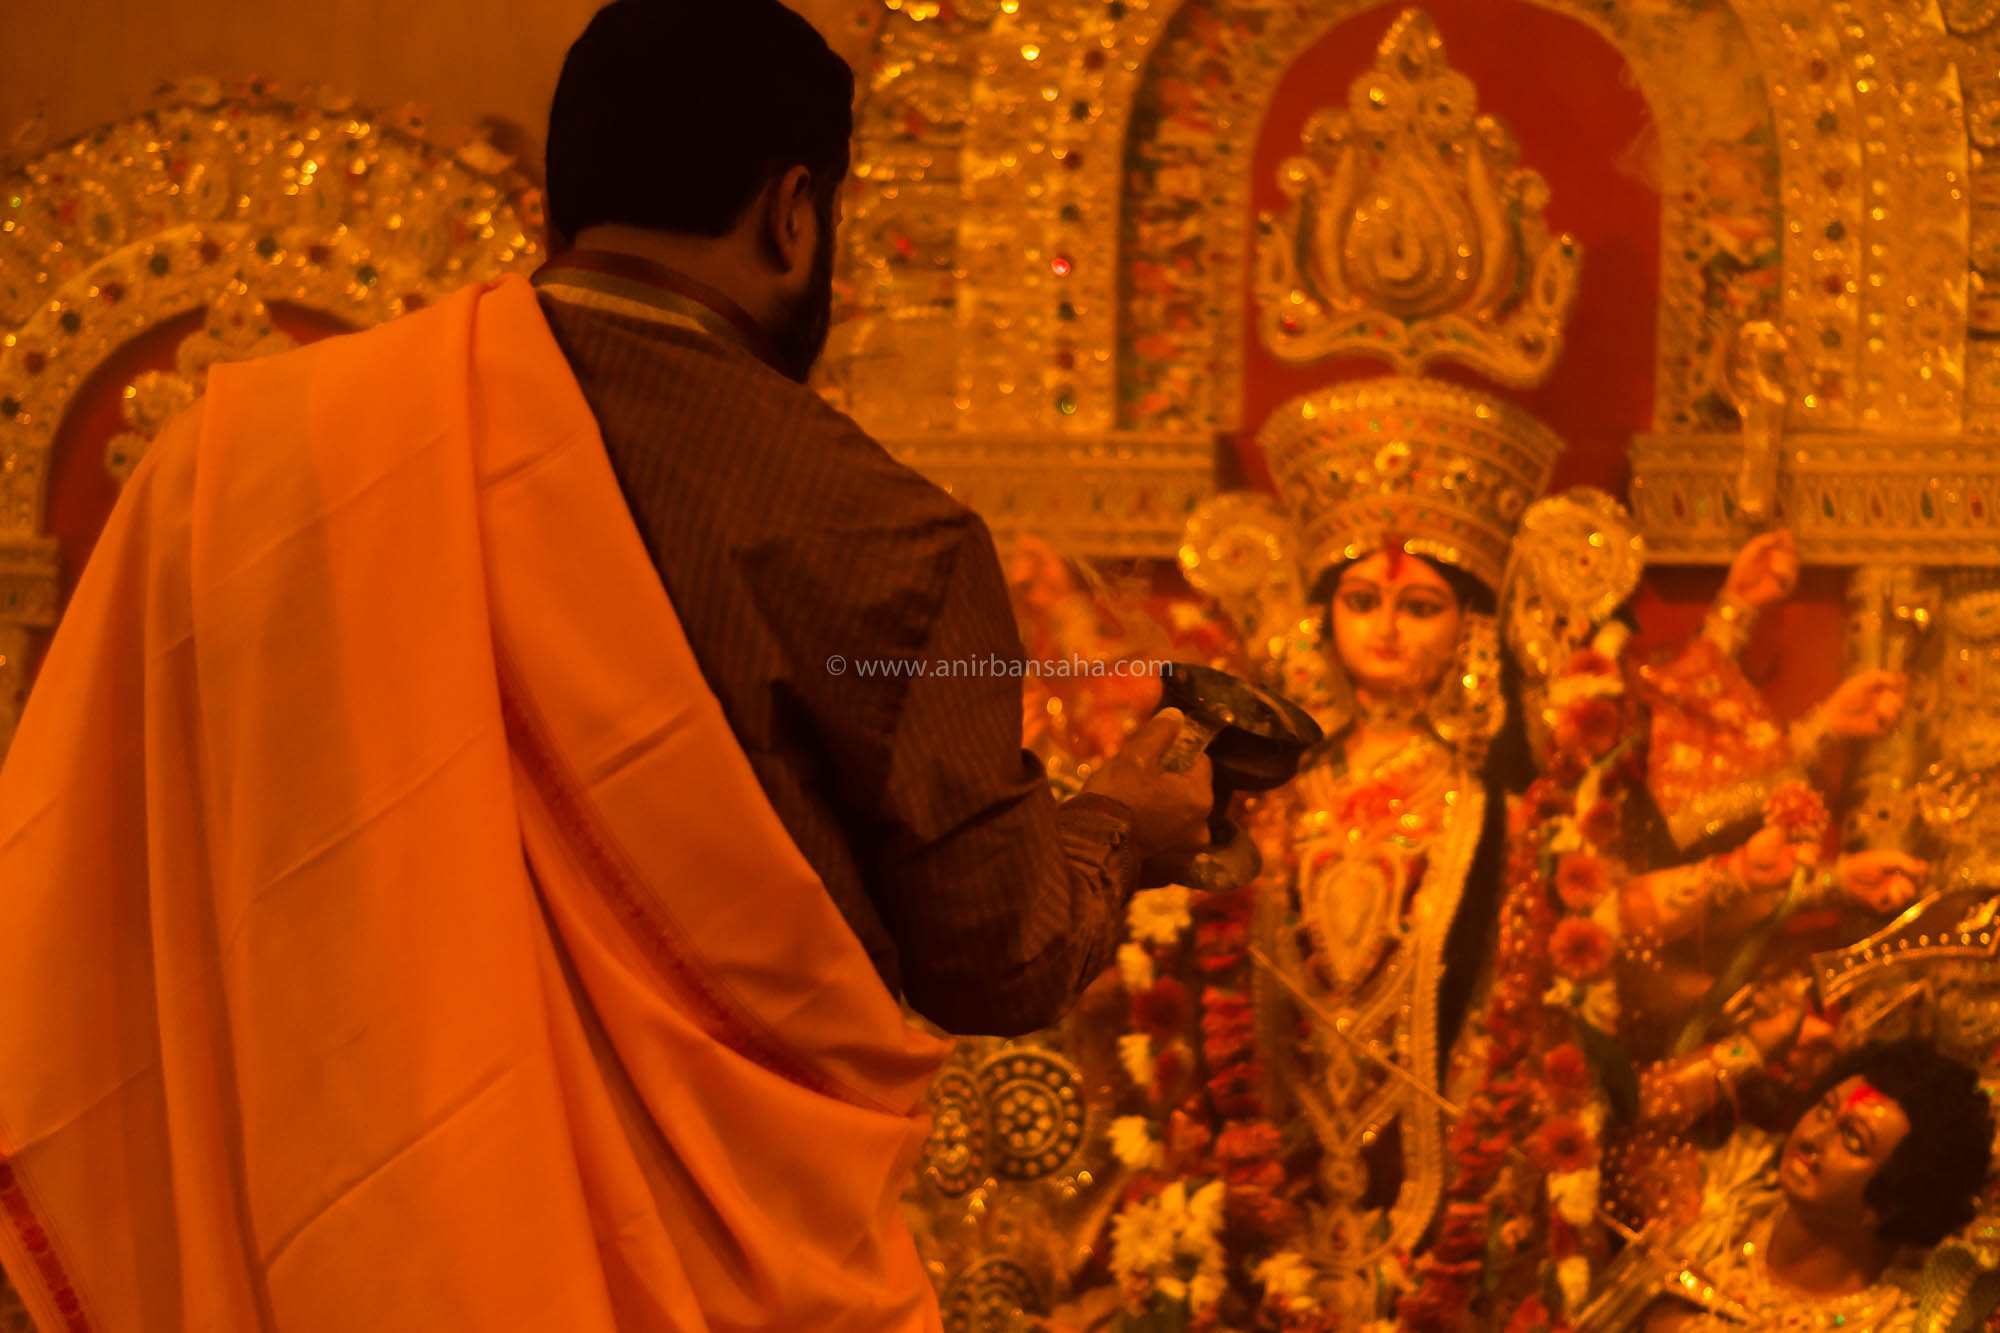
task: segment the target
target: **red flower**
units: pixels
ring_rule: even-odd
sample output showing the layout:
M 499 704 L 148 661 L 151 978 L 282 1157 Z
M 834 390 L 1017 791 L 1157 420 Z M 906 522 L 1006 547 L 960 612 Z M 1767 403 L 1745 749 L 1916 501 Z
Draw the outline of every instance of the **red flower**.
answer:
M 1188 1020 L 1188 995 L 1185 985 L 1171 977 L 1161 977 L 1152 986 L 1132 996 L 1132 1018 L 1135 1026 L 1152 1037 L 1156 1043 L 1162 1043 L 1182 1033 Z
M 1547 775 L 1565 786 L 1573 787 L 1581 782 L 1588 769 L 1590 757 L 1582 748 L 1574 745 L 1558 745 L 1549 757 L 1546 768 Z
M 1612 961 L 1614 946 L 1609 934 L 1597 923 L 1587 918 L 1572 917 L 1558 924 L 1550 939 L 1550 956 L 1556 970 L 1563 975 L 1577 981 L 1588 981 L 1602 974 Z
M 1830 821 L 1830 815 L 1824 802 L 1815 789 L 1804 783 L 1795 781 L 1782 784 L 1767 797 L 1764 810 L 1765 825 L 1782 831 L 1789 843 L 1814 843 L 1822 838 Z
M 1581 1048 L 1573 1043 L 1565 1043 L 1550 1050 L 1543 1056 L 1542 1069 L 1544 1082 L 1556 1100 L 1563 1105 L 1572 1106 L 1579 1104 L 1590 1091 L 1591 1075 L 1588 1063 Z
M 1234 1125 L 1223 1131 L 1216 1141 L 1215 1150 L 1217 1158 L 1227 1168 L 1233 1165 L 1275 1160 L 1282 1152 L 1282 1138 L 1276 1127 L 1266 1121 L 1254 1121 Z
M 1573 911 L 1587 913 L 1603 899 L 1610 888 L 1610 874 L 1601 859 L 1588 853 L 1572 852 L 1563 855 L 1558 861 L 1555 873 L 1556 892 L 1561 901 Z
M 1206 1174 L 1205 1153 L 1212 1141 L 1212 1132 L 1202 1120 L 1178 1109 L 1169 1116 L 1166 1135 L 1167 1158 L 1170 1169 L 1177 1175 Z
M 1203 892 L 1195 895 L 1190 905 L 1194 917 L 1198 920 L 1216 920 L 1247 921 L 1253 906 L 1252 894 L 1246 889 Z
M 1244 957 L 1248 944 L 1248 931 L 1241 921 L 1223 919 L 1206 922 L 1197 927 L 1195 942 L 1195 956 L 1197 964 L 1204 972 L 1226 971 L 1240 964 Z
M 1580 1252 L 1580 1239 L 1575 1229 L 1558 1212 L 1551 1210 L 1548 1219 L 1548 1236 L 1549 1258 L 1559 1262 Z
M 1516 807 L 1515 815 L 1519 824 L 1518 831 L 1525 833 L 1541 822 L 1561 814 L 1568 813 L 1573 809 L 1573 794 L 1558 783 L 1545 776 L 1531 782 Z
M 1539 1293 L 1531 1296 L 1518 1307 L 1506 1326 L 1506 1333 L 1548 1333 L 1556 1324 Z
M 1432 1252 L 1436 1259 L 1445 1263 L 1462 1261 L 1486 1253 L 1488 1210 L 1484 1203 L 1453 1202 L 1447 1204 L 1441 1231 Z
M 1427 1273 L 1416 1292 L 1405 1296 L 1398 1302 L 1398 1314 L 1403 1327 L 1415 1333 L 1446 1333 L 1463 1327 L 1473 1293 L 1473 1282 L 1443 1273 Z
M 1616 745 L 1622 730 L 1622 718 L 1619 708 L 1610 700 L 1598 696 L 1576 701 L 1558 711 L 1554 726 L 1554 740 L 1559 749 L 1583 752 L 1593 758 L 1601 758 Z
M 1557 1115 L 1546 1121 L 1530 1142 L 1530 1153 L 1546 1171 L 1557 1173 L 1585 1170 L 1596 1163 L 1597 1148 L 1588 1131 L 1579 1119 L 1569 1115 Z
M 1258 1184 L 1231 1183 L 1225 1193 L 1224 1210 L 1226 1226 L 1232 1232 L 1268 1239 L 1275 1239 L 1288 1235 L 1297 1223 L 1296 1208 L 1276 1193 L 1274 1189 Z M 1271 1162 L 1267 1167 L 1282 1179 L 1282 1168 Z
M 1256 1033 L 1255 1011 L 1246 999 L 1238 993 L 1209 987 L 1203 993 L 1204 1012 L 1201 1021 L 1204 1057 L 1211 1068 L 1218 1069 L 1249 1057 L 1255 1053 Z
M 1618 840 L 1621 828 L 1620 812 L 1616 803 L 1608 799 L 1600 799 L 1585 812 L 1580 821 L 1580 828 L 1583 835 L 1590 843 L 1601 849 L 1612 847 Z
M 1156 1053 L 1154 1063 L 1155 1078 L 1152 1090 L 1153 1099 L 1162 1103 L 1173 1102 L 1191 1063 L 1189 1049 L 1179 1042 L 1164 1047 Z
M 1253 1060 L 1243 1060 L 1224 1068 L 1208 1081 L 1207 1090 L 1218 1113 L 1225 1118 L 1244 1118 L 1261 1115 L 1264 1110 L 1261 1088 L 1264 1071 L 1261 1063 Z

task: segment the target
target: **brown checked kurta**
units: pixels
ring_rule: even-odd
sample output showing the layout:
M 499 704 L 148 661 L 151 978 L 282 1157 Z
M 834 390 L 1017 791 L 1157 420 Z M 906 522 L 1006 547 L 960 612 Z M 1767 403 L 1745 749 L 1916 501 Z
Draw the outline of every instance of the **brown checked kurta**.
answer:
M 619 483 L 701 668 L 775 810 L 889 985 L 926 1016 L 953 1032 L 1015 1034 L 1049 1024 L 1112 956 L 1136 871 L 1128 810 L 1090 795 L 1057 805 L 1036 761 L 1021 750 L 1021 679 L 997 672 L 938 674 L 937 662 L 1017 660 L 1022 651 L 993 544 L 979 517 L 890 456 L 850 420 L 771 367 L 756 328 L 720 298 L 679 276 L 627 256 L 571 254 L 537 275 L 544 310 L 598 422 Z

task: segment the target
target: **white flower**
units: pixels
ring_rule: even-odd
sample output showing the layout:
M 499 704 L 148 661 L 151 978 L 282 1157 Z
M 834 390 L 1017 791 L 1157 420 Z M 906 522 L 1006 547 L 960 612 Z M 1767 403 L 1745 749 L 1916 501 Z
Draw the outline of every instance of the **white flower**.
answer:
M 1136 1086 L 1142 1089 L 1151 1089 L 1155 1076 L 1154 1058 L 1150 1037 L 1144 1033 L 1129 1033 L 1119 1036 L 1118 1043 L 1120 1059 L 1128 1075 Z
M 1122 983 L 1128 992 L 1137 993 L 1151 988 L 1155 980 L 1154 966 L 1150 952 L 1143 945 L 1127 942 L 1117 949 L 1116 960 Z
M 1553 831 L 1549 840 L 1549 849 L 1558 854 L 1580 850 L 1585 844 L 1578 821 L 1568 816 L 1557 816 L 1553 822 Z
M 1129 1204 L 1114 1218 L 1112 1226 L 1112 1268 L 1122 1281 L 1149 1276 L 1172 1264 L 1177 1233 L 1172 1221 L 1156 1198 Z
M 1188 1291 L 1190 1312 L 1200 1314 L 1214 1307 L 1228 1286 L 1221 1273 L 1204 1270 L 1197 1273 L 1190 1283 Z
M 1221 1228 L 1226 1195 L 1226 1184 L 1218 1179 L 1201 1188 L 1188 1202 L 1188 1234 L 1204 1243 L 1212 1241 Z
M 1266 1298 L 1288 1305 L 1299 1300 L 1309 1300 L 1315 1276 L 1313 1268 L 1303 1255 L 1294 1251 L 1279 1251 L 1258 1265 L 1254 1272 L 1255 1279 L 1263 1286 Z
M 1557 978 L 1543 996 L 1544 1006 L 1563 1009 L 1575 1007 L 1581 998 L 1582 987 L 1565 979 Z
M 1162 1276 L 1156 1280 L 1156 1289 L 1171 1301 L 1180 1302 L 1186 1299 L 1188 1290 L 1186 1282 L 1174 1276 Z
M 1590 1262 L 1581 1255 L 1573 1255 L 1560 1261 L 1557 1266 L 1556 1277 L 1565 1310 L 1573 1314 L 1580 1310 L 1588 1298 L 1591 1279 Z
M 1141 891 L 1133 895 L 1128 908 L 1128 923 L 1133 940 L 1169 946 L 1174 945 L 1192 923 L 1189 908 L 1190 888 L 1180 885 L 1170 885 L 1161 888 Z
M 1547 1181 L 1547 1191 L 1557 1213 L 1572 1227 L 1582 1228 L 1592 1223 L 1597 1209 L 1601 1183 L 1601 1172 L 1596 1166 L 1584 1170 L 1551 1174 Z
M 1126 1167 L 1140 1171 L 1158 1169 L 1163 1163 L 1162 1145 L 1154 1138 L 1149 1121 L 1142 1116 L 1123 1116 L 1113 1120 L 1108 1128 L 1113 1155 Z
M 1605 624 L 1594 638 L 1592 646 L 1598 652 L 1615 661 L 1620 658 L 1632 635 L 1632 629 L 1621 621 L 1614 620 Z
M 1616 982 L 1611 979 L 1590 984 L 1584 990 L 1580 1012 L 1584 1020 L 1601 1031 L 1610 1034 L 1616 1032 L 1620 1010 Z

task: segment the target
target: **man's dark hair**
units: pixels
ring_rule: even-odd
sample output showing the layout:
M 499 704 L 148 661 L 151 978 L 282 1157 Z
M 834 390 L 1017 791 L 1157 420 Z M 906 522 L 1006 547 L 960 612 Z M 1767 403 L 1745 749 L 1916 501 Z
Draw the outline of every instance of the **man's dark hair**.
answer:
M 566 57 L 551 110 L 547 150 L 547 195 L 551 223 L 568 240 L 594 225 L 623 224 L 658 231 L 713 237 L 729 233 L 764 186 L 796 165 L 808 168 L 824 215 L 848 169 L 854 87 L 853 74 L 806 19 L 776 0 L 616 0 L 598 12 Z
M 1980 1088 L 1976 1071 L 1920 1039 L 1866 1045 L 1839 1060 L 1818 1083 L 1814 1104 L 1836 1085 L 1858 1075 L 1881 1094 L 1896 1101 L 1911 1125 L 1907 1135 L 1890 1154 L 1866 1188 L 1864 1199 L 1880 1218 L 1880 1238 L 1895 1245 L 1934 1246 L 1972 1220 L 1991 1165 L 1994 1122 L 1988 1099 Z

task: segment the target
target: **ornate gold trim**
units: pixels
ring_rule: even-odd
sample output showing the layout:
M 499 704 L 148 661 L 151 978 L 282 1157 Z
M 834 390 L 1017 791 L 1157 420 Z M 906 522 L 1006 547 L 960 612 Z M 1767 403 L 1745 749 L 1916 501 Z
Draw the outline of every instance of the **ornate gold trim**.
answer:
M 1539 174 L 1521 165 L 1512 135 L 1496 117 L 1479 113 L 1471 81 L 1448 65 L 1443 42 L 1429 16 L 1414 8 L 1401 14 L 1378 44 L 1375 64 L 1352 83 L 1345 109 L 1324 108 L 1309 118 L 1299 137 L 1303 153 L 1280 164 L 1279 186 L 1293 203 L 1282 217 L 1261 216 L 1257 294 L 1263 343 L 1281 360 L 1296 365 L 1342 354 L 1384 355 L 1399 373 L 1418 375 L 1437 362 L 1458 362 L 1511 386 L 1541 383 L 1561 355 L 1565 322 L 1575 297 L 1579 255 L 1571 237 L 1550 235 L 1542 213 L 1549 191 Z
M 1211 436 L 1153 432 L 1109 432 L 1094 434 L 978 434 L 965 432 L 887 438 L 882 442 L 896 457 L 932 479 L 980 514 L 1001 545 L 1030 532 L 1070 555 L 1115 558 L 1173 558 L 1180 546 L 1184 527 L 1199 505 L 1214 494 L 1216 442 Z
M 234 278 L 257 300 L 295 304 L 327 313 L 352 326 L 372 325 L 473 280 L 531 266 L 539 254 L 540 196 L 487 145 L 470 140 L 454 152 L 420 138 L 415 125 L 363 112 L 328 94 L 283 100 L 262 83 L 227 92 L 211 80 L 188 80 L 169 88 L 164 104 L 44 153 L 0 190 L 0 532 L 33 532 L 40 526 L 51 440 L 78 387 L 120 345 L 166 318 L 209 305 Z
M 1495 590 L 1499 589 L 1517 521 L 1545 486 L 1565 444 L 1526 411 L 1456 385 L 1429 379 L 1386 377 L 1340 385 L 1296 398 L 1275 410 L 1258 437 L 1305 553 L 1303 568 L 1310 580 L 1331 566 L 1380 549 L 1386 538 L 1397 538 L 1407 553 L 1428 556 L 1461 568 Z
M 53 537 L 24 535 L 0 536 L 0 622 L 28 628 L 49 628 L 56 624 L 59 613 L 60 564 L 58 545 Z
M 1879 564 L 2000 566 L 2000 459 L 1986 439 L 1959 436 L 1791 435 L 1785 439 L 1785 461 L 1776 489 L 1775 520 L 1796 533 L 1802 562 L 1843 566 Z M 1633 468 L 1632 506 L 1653 560 L 1664 563 L 1728 563 L 1747 533 L 1734 497 L 1743 455 L 1739 436 L 1645 435 L 1635 438 L 1630 454 Z

